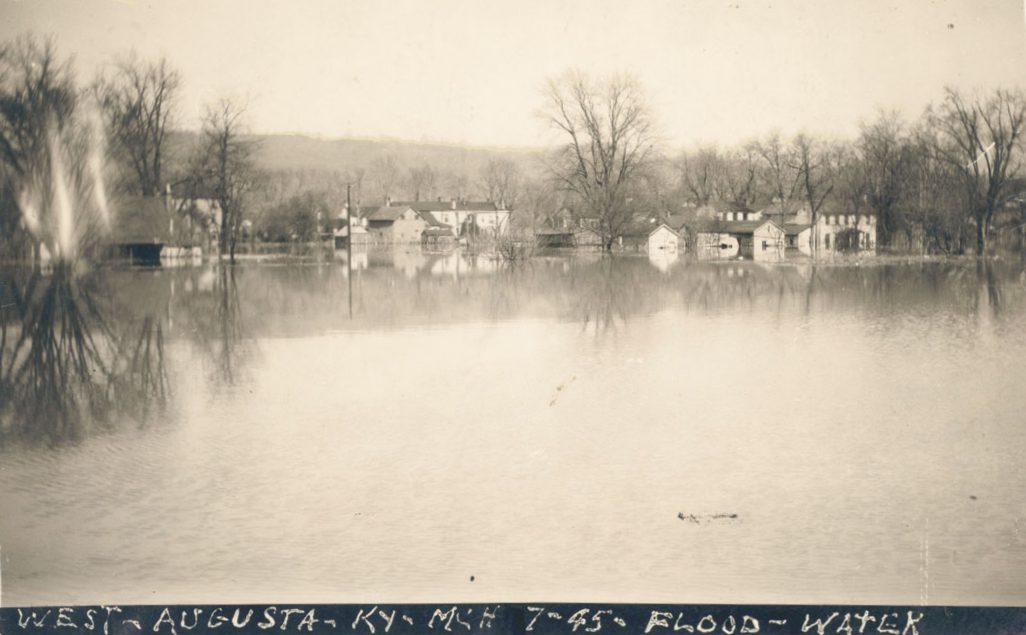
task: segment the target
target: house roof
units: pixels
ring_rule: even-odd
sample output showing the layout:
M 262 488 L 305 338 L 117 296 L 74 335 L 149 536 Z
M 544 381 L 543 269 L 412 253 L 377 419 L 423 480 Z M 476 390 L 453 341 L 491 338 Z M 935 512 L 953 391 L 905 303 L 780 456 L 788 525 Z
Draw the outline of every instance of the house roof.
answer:
M 435 201 L 413 201 L 393 202 L 392 205 L 407 206 L 419 212 L 450 211 L 502 211 L 495 203 L 484 201 L 455 201 L 437 200 Z
M 737 201 L 717 200 L 709 200 L 704 207 L 707 206 L 719 211 L 727 211 L 751 213 L 755 211 L 753 210 L 743 203 Z
M 807 229 L 808 229 L 812 226 L 807 223 L 784 223 L 782 227 L 786 235 L 796 235 Z
M 679 234 L 676 230 L 666 223 L 659 223 L 650 231 L 648 235 L 650 236 L 652 235 L 662 228 L 665 228 L 675 235 L 679 237 Z
M 774 201 L 762 209 L 761 212 L 764 216 L 782 216 L 794 215 L 807 206 L 800 201 L 791 200 L 784 201 Z
M 171 215 L 165 206 L 163 198 L 126 197 L 116 202 L 117 215 L 116 222 L 112 223 L 111 241 L 116 244 L 168 244 L 172 240 L 170 224 Z
M 393 222 L 397 220 L 407 211 L 413 209 L 408 206 L 397 205 L 391 206 L 381 206 L 374 208 L 361 210 L 361 216 L 369 221 L 376 221 Z
M 718 233 L 751 234 L 760 227 L 768 223 L 780 228 L 779 224 L 767 219 L 747 221 L 724 221 L 703 219 L 695 222 L 691 227 L 695 232 Z

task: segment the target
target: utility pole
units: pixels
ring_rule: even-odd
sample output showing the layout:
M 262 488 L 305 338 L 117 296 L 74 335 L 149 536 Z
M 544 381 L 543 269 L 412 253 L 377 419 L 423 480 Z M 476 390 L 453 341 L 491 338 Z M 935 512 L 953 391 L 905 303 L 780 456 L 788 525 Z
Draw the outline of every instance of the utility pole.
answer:
M 347 280 L 348 284 L 348 307 L 350 320 L 353 315 L 352 290 L 352 253 L 353 249 L 352 230 L 352 225 L 351 184 L 347 183 L 346 223 Z

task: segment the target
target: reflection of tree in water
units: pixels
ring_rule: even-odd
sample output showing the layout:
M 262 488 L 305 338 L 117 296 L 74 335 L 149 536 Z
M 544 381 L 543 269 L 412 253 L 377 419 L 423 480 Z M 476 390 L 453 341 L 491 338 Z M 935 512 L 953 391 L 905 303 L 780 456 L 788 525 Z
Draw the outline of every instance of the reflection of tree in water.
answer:
M 624 326 L 631 314 L 643 309 L 646 299 L 645 290 L 654 291 L 651 285 L 642 286 L 646 278 L 652 279 L 651 271 L 646 262 L 639 259 L 604 256 L 596 261 L 584 264 L 575 263 L 571 267 L 570 290 L 570 313 L 574 319 L 582 322 L 582 331 L 593 327 L 597 333 L 614 331 Z
M 237 278 L 237 266 L 224 265 L 218 267 L 212 272 L 213 278 L 208 290 L 187 294 L 182 302 L 193 343 L 210 363 L 211 377 L 215 386 L 231 387 L 237 384 L 245 367 L 250 353 L 249 342 L 245 335 Z
M 32 441 L 45 440 L 52 444 L 77 439 L 95 428 L 105 428 L 126 416 L 145 424 L 153 405 L 164 408 L 169 395 L 161 324 L 150 317 L 144 319 L 139 333 L 130 325 L 113 329 L 110 318 L 114 309 L 110 294 L 97 287 L 95 276 L 77 273 L 70 264 L 59 264 L 49 273 L 8 272 L 3 281 L 3 309 L 0 313 L 0 439 L 20 438 Z

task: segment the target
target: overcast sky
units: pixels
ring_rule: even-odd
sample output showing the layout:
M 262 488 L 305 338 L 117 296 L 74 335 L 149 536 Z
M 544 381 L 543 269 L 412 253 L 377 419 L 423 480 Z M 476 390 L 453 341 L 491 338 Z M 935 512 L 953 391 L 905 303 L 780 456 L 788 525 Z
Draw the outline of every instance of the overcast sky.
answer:
M 446 0 L 404 1 L 341 0 L 329 2 L 233 0 L 138 1 L 130 0 L 0 0 L 0 37 L 7 39 L 25 31 L 55 34 L 61 51 L 75 55 L 77 71 L 84 77 L 130 48 L 145 56 L 166 55 L 184 76 L 181 126 L 196 127 L 202 103 L 223 94 L 249 97 L 251 128 L 256 132 L 296 132 L 326 136 L 384 137 L 481 145 L 536 146 L 546 142 L 545 128 L 536 117 L 545 78 L 574 66 L 598 74 L 619 70 L 634 72 L 645 87 L 665 139 L 672 145 L 712 142 L 731 143 L 778 128 L 787 134 L 799 128 L 839 136 L 854 133 L 858 122 L 884 106 L 916 115 L 948 85 L 970 88 L 1024 85 L 1026 77 L 1026 27 L 1022 0 L 838 0 L 792 1 L 711 0 L 675 1 Z

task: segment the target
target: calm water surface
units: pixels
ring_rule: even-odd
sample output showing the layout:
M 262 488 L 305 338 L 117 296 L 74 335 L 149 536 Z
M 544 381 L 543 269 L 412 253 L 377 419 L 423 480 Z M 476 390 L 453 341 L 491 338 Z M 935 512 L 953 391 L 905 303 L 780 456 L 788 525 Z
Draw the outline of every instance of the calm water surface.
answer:
M 574 601 L 791 602 L 1018 604 L 1026 603 L 1026 279 L 1020 266 L 955 263 L 834 265 L 678 262 L 653 264 L 643 257 L 551 256 L 508 269 L 480 258 L 402 253 L 357 254 L 352 279 L 338 260 L 47 273 L 2 271 L 5 335 L 0 382 L 0 556 L 3 604 L 196 602 Z

